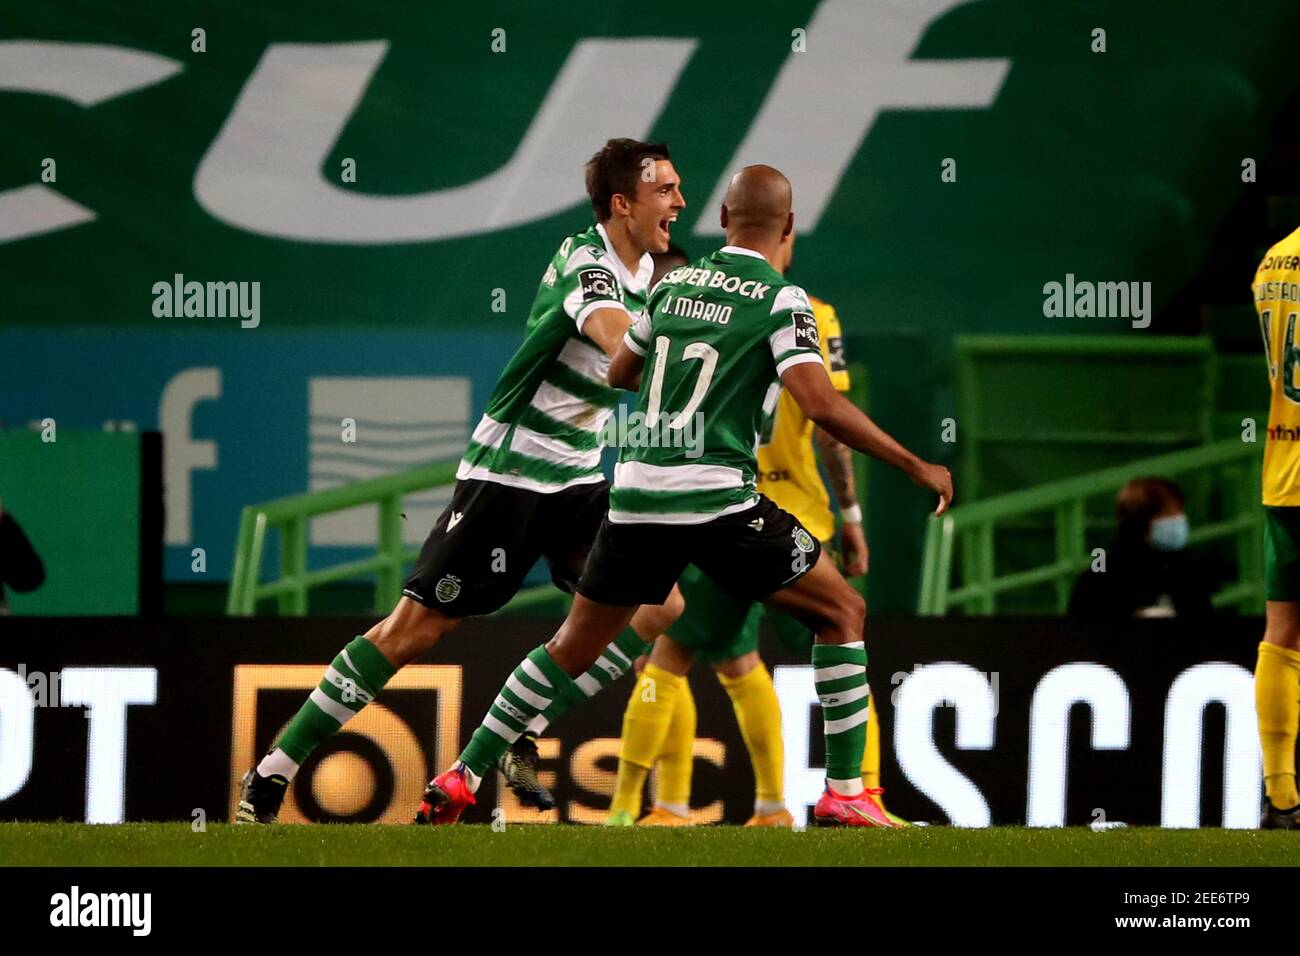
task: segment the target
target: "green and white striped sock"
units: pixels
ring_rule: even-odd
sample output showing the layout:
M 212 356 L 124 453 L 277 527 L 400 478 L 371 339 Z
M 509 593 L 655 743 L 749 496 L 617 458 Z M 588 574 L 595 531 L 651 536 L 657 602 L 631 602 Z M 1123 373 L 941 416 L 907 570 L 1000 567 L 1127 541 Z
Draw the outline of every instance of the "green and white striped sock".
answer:
M 548 726 L 578 703 L 593 697 L 602 690 L 615 682 L 630 670 L 635 659 L 650 652 L 651 645 L 645 643 L 629 626 L 605 649 L 595 663 L 585 672 L 574 680 L 571 692 L 558 695 L 548 708 L 529 723 L 527 732 L 539 737 Z
M 304 703 L 270 753 L 259 763 L 258 772 L 264 775 L 278 773 L 291 780 L 303 761 L 324 741 L 337 732 L 344 723 L 375 698 L 396 671 L 376 647 L 362 636 L 358 636 L 345 647 L 333 661 L 318 686 Z
M 576 693 L 575 682 L 551 658 L 543 645 L 531 651 L 509 677 L 460 756 L 459 761 L 477 778 L 484 776 L 487 772 L 524 731 L 535 717 L 546 710 L 563 695 Z
M 861 767 L 866 737 L 869 694 L 866 675 L 867 658 L 863 641 L 839 645 L 815 644 L 812 649 L 815 689 L 822 707 L 824 725 L 827 781 L 833 791 L 851 797 L 862 791 Z

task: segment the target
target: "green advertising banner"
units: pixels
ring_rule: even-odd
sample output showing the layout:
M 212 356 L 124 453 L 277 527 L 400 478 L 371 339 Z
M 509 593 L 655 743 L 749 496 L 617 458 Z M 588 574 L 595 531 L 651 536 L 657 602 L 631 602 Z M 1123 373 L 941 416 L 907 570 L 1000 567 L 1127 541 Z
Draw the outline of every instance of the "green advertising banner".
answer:
M 726 178 L 741 164 L 758 158 L 785 169 L 795 185 L 801 281 L 838 305 L 850 324 L 952 331 L 1042 329 L 1042 283 L 1066 275 L 1148 279 L 1167 297 L 1190 272 L 1221 212 L 1243 187 L 1239 167 L 1298 78 L 1278 45 L 1300 16 L 1288 0 L 1252 0 L 1243 11 L 1213 1 L 1092 3 L 824 0 L 820 2 L 612 4 L 595 9 L 511 2 L 361 6 L 340 2 L 224 6 L 187 1 L 138 5 L 132 17 L 95 3 L 13 4 L 5 16 L 0 61 L 6 132 L 0 158 L 0 225 L 10 321 L 237 327 L 229 318 L 157 316 L 155 282 L 261 281 L 260 321 L 279 327 L 442 324 L 517 328 L 557 238 L 587 223 L 581 164 L 610 135 L 652 137 L 672 144 L 689 204 L 675 237 L 694 251 L 718 244 L 717 205 Z M 507 289 L 507 311 L 490 310 L 494 288 Z

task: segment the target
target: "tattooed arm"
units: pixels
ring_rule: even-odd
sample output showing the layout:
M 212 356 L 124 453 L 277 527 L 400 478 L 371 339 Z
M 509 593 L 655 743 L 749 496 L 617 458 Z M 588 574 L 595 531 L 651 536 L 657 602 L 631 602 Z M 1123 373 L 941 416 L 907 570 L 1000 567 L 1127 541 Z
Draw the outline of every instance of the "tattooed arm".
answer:
M 831 480 L 833 493 L 842 513 L 860 507 L 856 497 L 855 476 L 851 449 L 821 428 L 817 428 L 815 432 L 822 461 Z M 844 573 L 846 578 L 868 573 L 869 550 L 860 518 L 856 521 L 842 521 L 840 533 L 840 544 L 844 562 Z

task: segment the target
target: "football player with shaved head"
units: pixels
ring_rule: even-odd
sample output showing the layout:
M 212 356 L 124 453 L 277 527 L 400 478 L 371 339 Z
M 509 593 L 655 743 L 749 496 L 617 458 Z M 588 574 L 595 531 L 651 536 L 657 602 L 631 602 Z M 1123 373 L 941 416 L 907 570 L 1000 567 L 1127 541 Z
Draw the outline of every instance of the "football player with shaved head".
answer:
M 455 764 L 430 782 L 421 811 L 433 823 L 455 823 L 473 800 L 479 781 L 536 717 L 572 689 L 642 605 L 662 605 L 689 563 L 739 597 L 763 601 L 798 618 L 816 634 L 811 656 L 824 722 L 827 781 L 813 817 L 821 825 L 893 826 L 860 777 L 868 706 L 863 597 L 846 582 L 817 540 L 796 519 L 756 491 L 756 448 L 760 430 L 783 385 L 813 422 L 847 445 L 901 469 L 920 486 L 938 495 L 938 512 L 946 510 L 954 492 L 947 468 L 921 460 L 889 436 L 832 386 L 820 351 L 816 324 L 806 294 L 774 269 L 783 241 L 795 228 L 790 182 L 773 167 L 759 165 L 744 167 L 731 181 L 720 215 L 728 243 L 709 256 L 667 274 L 627 333 L 609 368 L 610 385 L 638 390 L 637 412 L 664 432 L 662 440 L 624 444 L 615 471 L 609 507 L 578 583 L 572 610 L 554 637 L 527 656 L 515 670 Z M 693 423 L 703 437 L 698 444 L 670 440 Z

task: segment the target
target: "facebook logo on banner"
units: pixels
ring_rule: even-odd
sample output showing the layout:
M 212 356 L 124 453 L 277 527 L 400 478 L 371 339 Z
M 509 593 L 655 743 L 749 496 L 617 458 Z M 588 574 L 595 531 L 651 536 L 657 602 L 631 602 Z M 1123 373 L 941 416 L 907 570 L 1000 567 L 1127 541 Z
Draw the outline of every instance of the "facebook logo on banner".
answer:
M 244 345 L 246 333 L 125 331 L 120 329 L 61 331 L 0 327 L 0 356 L 58 355 L 61 372 L 55 376 L 39 361 L 9 362 L 0 394 L 0 422 L 9 427 L 50 416 L 63 429 L 101 428 L 107 419 L 163 432 L 166 580 L 218 582 L 228 578 L 241 509 L 248 505 L 344 484 L 435 462 L 459 460 L 479 412 L 501 369 L 518 345 L 518 332 L 427 333 L 373 331 L 365 334 L 285 333 L 261 338 L 255 350 Z M 377 518 L 373 505 L 313 521 L 309 537 L 313 549 L 356 549 L 354 553 L 310 554 L 309 564 L 360 557 L 376 547 Z M 419 545 L 448 499 L 445 492 L 413 494 L 403 502 L 405 542 Z M 207 552 L 202 579 L 192 565 L 194 548 Z M 135 374 L 123 379 L 119 367 L 134 360 Z

